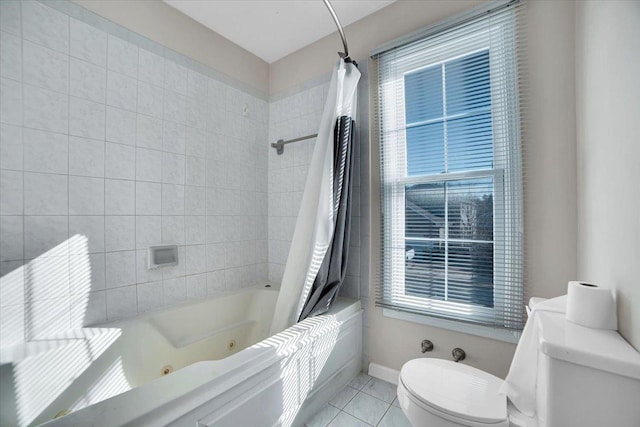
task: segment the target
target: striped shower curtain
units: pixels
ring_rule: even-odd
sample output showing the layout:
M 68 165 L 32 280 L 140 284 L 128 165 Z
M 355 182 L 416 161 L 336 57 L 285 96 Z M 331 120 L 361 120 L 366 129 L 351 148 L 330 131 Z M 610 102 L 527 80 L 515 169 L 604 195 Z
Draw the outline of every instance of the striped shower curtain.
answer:
M 307 179 L 271 327 L 271 333 L 275 334 L 308 317 L 326 312 L 334 300 L 345 277 L 348 254 L 351 210 L 354 151 L 353 143 L 357 102 L 357 85 L 361 76 L 355 64 L 341 59 L 334 69 Z

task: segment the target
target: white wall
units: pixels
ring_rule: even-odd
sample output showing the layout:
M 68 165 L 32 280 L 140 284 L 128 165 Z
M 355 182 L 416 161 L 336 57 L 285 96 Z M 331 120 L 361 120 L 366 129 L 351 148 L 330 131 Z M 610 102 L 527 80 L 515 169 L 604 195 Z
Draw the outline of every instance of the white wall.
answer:
M 267 102 L 214 79 L 214 71 L 69 3 L 53 3 L 1 1 L 0 126 L 0 338 L 4 346 L 26 339 L 40 338 L 67 328 L 104 322 L 267 280 Z M 146 247 L 163 243 L 179 245 L 179 266 L 150 271 L 146 267 Z
M 525 206 L 526 260 L 527 294 L 548 297 L 564 294 L 568 280 L 576 277 L 576 189 L 574 95 L 574 2 L 555 2 L 533 1 L 528 4 L 529 60 L 529 76 L 528 125 L 529 133 L 525 150 L 528 160 L 526 172 Z M 453 347 L 464 347 L 468 356 L 466 362 L 503 377 L 508 370 L 515 346 L 511 344 L 388 318 L 367 298 L 372 292 L 378 270 L 376 265 L 379 236 L 379 184 L 376 167 L 372 167 L 368 191 L 363 189 L 363 194 L 371 194 L 371 228 L 369 232 L 363 231 L 363 241 L 370 241 L 372 262 L 367 281 L 367 293 L 363 300 L 369 303 L 364 321 L 369 331 L 369 360 L 398 370 L 408 359 L 424 356 L 420 352 L 420 341 L 431 338 L 436 348 L 429 356 L 448 358 Z M 346 28 L 346 32 L 354 58 L 362 60 L 376 46 L 475 6 L 479 2 L 405 2 L 399 1 Z M 334 59 L 339 40 L 333 35 L 273 63 L 270 77 L 272 94 L 325 73 Z M 377 141 L 371 141 L 371 165 L 377 165 Z
M 575 278 L 577 261 L 576 250 L 577 217 L 576 206 L 575 94 L 575 82 L 574 1 L 530 1 L 528 5 L 529 67 L 528 134 L 523 149 L 526 157 L 525 166 L 525 263 L 529 296 L 551 297 L 566 293 L 567 281 Z
M 528 57 L 529 67 L 529 98 L 525 101 L 527 108 L 526 128 L 528 133 L 524 141 L 525 169 L 525 290 L 527 296 L 553 297 L 565 293 L 567 281 L 576 276 L 576 189 L 574 95 L 574 61 L 573 2 L 554 2 L 532 1 L 527 4 Z M 454 346 L 466 349 L 468 363 L 499 376 L 506 375 L 516 346 L 511 344 L 409 323 L 383 317 L 380 309 L 375 309 L 371 316 L 371 361 L 398 369 L 406 360 L 420 356 L 420 340 L 431 339 L 435 345 L 435 351 L 429 356 L 448 358 Z M 372 226 L 378 224 L 376 194 L 379 188 L 375 177 L 372 183 Z M 377 241 L 377 230 L 372 228 L 372 242 L 374 246 Z
M 134 0 L 120 1 L 72 0 L 85 8 L 133 31 L 216 70 L 265 94 L 269 92 L 269 64 L 244 49 L 166 4 L 160 0 Z
M 640 347 L 640 197 L 640 3 L 629 1 L 602 1 L 598 2 L 578 2 L 576 8 L 576 72 L 578 179 L 578 271 L 580 280 L 589 280 L 617 291 L 619 324 L 620 332 L 636 349 Z
M 438 22 L 452 15 L 481 4 L 479 0 L 468 0 L 448 1 L 444 0 L 428 1 L 412 1 L 400 0 L 344 28 L 348 43 L 351 58 L 366 62 L 372 48 L 421 28 L 429 24 Z M 279 94 L 288 89 L 295 87 L 326 73 L 330 73 L 337 58 L 336 52 L 343 50 L 339 36 L 336 32 L 271 64 L 269 78 L 269 89 L 271 94 Z

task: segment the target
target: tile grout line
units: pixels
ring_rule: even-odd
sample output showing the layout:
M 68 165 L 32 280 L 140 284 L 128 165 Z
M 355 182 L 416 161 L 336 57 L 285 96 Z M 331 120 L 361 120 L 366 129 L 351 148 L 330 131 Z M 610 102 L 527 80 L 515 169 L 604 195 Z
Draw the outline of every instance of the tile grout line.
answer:
M 105 106 L 105 124 L 104 128 L 105 134 L 103 144 L 103 200 L 104 209 L 102 217 L 103 219 L 103 243 L 104 274 L 105 308 L 105 319 L 109 322 L 109 309 L 108 298 L 109 290 L 107 272 L 107 249 L 106 245 L 107 237 L 107 225 L 106 221 L 107 201 L 107 193 L 106 184 L 107 180 L 106 176 L 107 162 L 107 111 L 106 102 L 108 87 L 108 45 L 108 34 L 105 33 L 106 50 L 105 51 L 105 62 L 104 66 L 105 70 L 105 78 L 104 76 L 105 86 L 104 100 Z
M 25 197 L 24 159 L 25 152 L 24 141 L 24 86 L 24 45 L 23 4 L 21 1 L 20 6 L 20 15 L 19 19 L 20 23 L 20 44 L 21 50 L 20 54 L 21 64 L 20 76 L 22 81 L 20 82 L 21 86 L 21 101 L 22 105 L 20 107 L 21 111 L 20 120 L 21 124 L 20 129 L 22 156 L 21 174 L 22 184 L 22 204 L 21 208 L 22 224 L 22 257 L 21 264 L 24 265 L 25 261 L 26 253 L 25 249 L 26 245 L 26 230 L 25 221 L 26 215 L 24 203 Z M 27 341 L 27 311 L 26 307 L 27 293 L 27 281 L 23 272 L 23 299 L 22 303 L 23 313 L 23 340 Z
M 165 184 L 163 179 L 164 173 L 164 119 L 165 112 L 164 108 L 166 72 L 166 58 L 162 57 L 162 68 L 161 72 L 162 78 L 162 83 L 160 87 L 162 101 L 160 107 L 161 111 L 159 120 L 161 120 L 162 126 L 162 133 L 160 137 L 160 145 L 159 149 L 160 157 L 160 174 L 159 178 L 160 190 L 160 218 L 161 222 L 160 239 L 160 244 L 165 244 L 165 238 L 164 234 L 165 219 L 166 215 L 163 214 L 164 205 L 163 198 Z M 161 295 L 161 307 L 165 307 L 167 303 L 165 293 L 165 271 L 161 271 L 160 283 L 160 287 L 159 291 Z M 136 146 L 137 144 L 137 134 L 136 136 Z M 179 256 L 179 246 L 178 248 L 178 258 Z
M 392 408 L 393 404 L 389 404 L 389 405 L 384 413 L 376 425 L 376 427 L 380 426 L 380 425 L 384 419 L 387 414 L 390 410 Z
M 324 427 L 328 427 L 338 416 L 338 415 L 343 411 L 339 410 L 338 411 L 329 421 Z
M 71 212 L 70 207 L 71 202 L 70 197 L 70 182 L 69 173 L 70 169 L 69 164 L 70 157 L 69 148 L 69 135 L 66 136 L 67 146 L 67 166 L 66 170 L 67 192 L 67 261 L 68 287 L 68 295 L 67 295 L 70 306 L 69 315 L 69 324 L 71 328 L 71 266 L 69 242 L 70 237 L 70 216 Z M 67 61 L 67 110 L 67 133 L 70 133 L 70 121 L 71 119 L 70 112 L 71 75 L 71 61 L 70 57 L 71 45 L 71 29 L 70 18 L 67 18 L 68 41 L 69 47 L 69 54 L 66 59 Z
M 340 414 L 340 413 L 344 413 L 348 416 L 355 418 L 355 419 L 373 427 L 379 427 L 383 420 L 389 412 L 393 406 L 393 402 L 389 403 L 381 399 L 371 395 L 363 391 L 366 386 L 375 379 L 371 376 L 368 381 L 359 389 L 351 386 L 348 383 L 343 389 L 343 390 L 348 387 L 353 389 L 357 391 L 357 392 L 345 405 L 343 409 L 341 409 L 334 405 L 329 402 L 328 405 L 338 410 L 337 414 L 326 423 L 324 427 L 328 427 Z M 374 425 L 371 424 L 344 410 L 353 399 L 360 393 L 378 400 L 385 403 L 387 406 L 379 421 Z M 343 391 L 341 390 L 339 393 Z
M 138 203 L 137 190 L 138 186 L 137 179 L 137 150 L 134 144 L 133 153 L 133 159 L 134 199 L 134 208 L 133 212 L 134 216 L 134 249 L 133 254 L 134 260 L 134 275 L 135 285 L 134 289 L 135 295 L 136 316 L 140 314 L 138 295 L 138 282 L 137 278 L 138 266 L 138 259 L 137 255 L 138 245 L 137 239 L 138 225 L 138 217 L 137 213 Z M 135 113 L 137 113 L 139 103 L 138 99 L 139 93 L 139 46 L 135 45 L 136 57 L 136 76 L 135 80 L 136 84 L 136 96 Z M 137 134 L 137 119 L 136 121 L 136 136 Z M 107 108 L 105 108 L 105 113 L 106 115 Z M 105 141 L 106 139 L 106 130 L 105 132 Z
M 389 405 L 380 419 L 376 425 L 374 426 L 366 421 L 359 418 L 355 415 L 348 412 L 343 409 L 342 412 L 344 412 L 349 415 L 359 420 L 364 422 L 369 425 L 371 425 L 374 427 L 378 425 L 382 420 L 386 414 L 386 413 L 391 405 L 392 404 L 388 404 Z M 365 395 L 381 401 L 386 404 L 388 403 L 381 399 L 377 398 L 366 393 L 361 390 L 348 402 L 351 402 L 357 395 L 361 393 Z M 367 383 L 371 382 L 371 378 Z M 346 407 L 348 404 L 344 406 Z

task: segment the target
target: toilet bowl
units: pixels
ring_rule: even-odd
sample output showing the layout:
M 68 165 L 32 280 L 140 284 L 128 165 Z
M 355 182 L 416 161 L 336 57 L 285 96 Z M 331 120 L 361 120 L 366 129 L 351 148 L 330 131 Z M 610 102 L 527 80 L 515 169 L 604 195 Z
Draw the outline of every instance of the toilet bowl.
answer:
M 516 376 L 506 382 L 495 376 L 465 364 L 434 358 L 421 358 L 408 361 L 401 369 L 398 384 L 398 399 L 401 408 L 413 427 L 565 427 L 640 426 L 640 406 L 637 398 L 640 394 L 640 353 L 627 342 L 617 331 L 584 327 L 566 320 L 564 311 L 553 311 L 562 300 L 558 298 L 536 308 L 528 320 L 529 327 L 518 344 L 519 360 L 515 365 Z M 512 393 L 514 384 L 520 387 Z M 513 404 L 507 396 L 514 399 Z
M 398 400 L 403 411 L 414 427 L 457 427 L 461 426 L 476 427 L 504 427 L 526 425 L 510 421 L 509 412 L 516 411 L 513 407 L 508 408 L 505 394 L 498 394 L 503 380 L 473 367 L 439 359 L 426 358 L 412 360 L 406 363 L 401 370 L 398 385 Z

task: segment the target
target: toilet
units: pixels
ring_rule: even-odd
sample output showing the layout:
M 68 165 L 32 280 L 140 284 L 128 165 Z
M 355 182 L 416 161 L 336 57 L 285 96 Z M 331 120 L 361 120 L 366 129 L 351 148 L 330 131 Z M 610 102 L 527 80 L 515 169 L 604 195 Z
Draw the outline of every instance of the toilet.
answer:
M 500 390 L 503 380 L 484 371 L 453 361 L 431 358 L 422 358 L 409 361 L 401 369 L 397 390 L 400 407 L 414 427 L 596 427 L 605 426 L 640 427 L 640 354 L 615 331 L 586 328 L 567 321 L 563 313 L 541 311 L 528 320 L 535 322 L 539 339 L 537 361 L 530 368 L 536 370 L 535 415 L 530 417 L 520 412 Z

